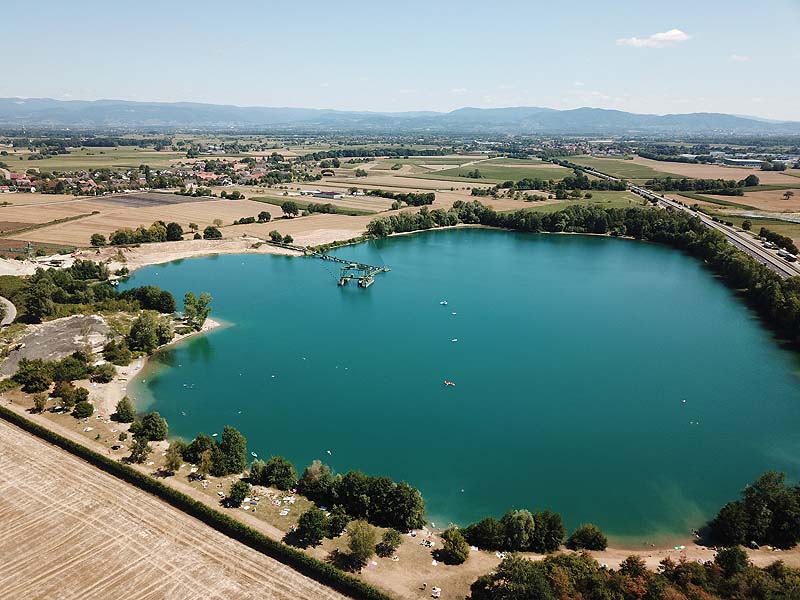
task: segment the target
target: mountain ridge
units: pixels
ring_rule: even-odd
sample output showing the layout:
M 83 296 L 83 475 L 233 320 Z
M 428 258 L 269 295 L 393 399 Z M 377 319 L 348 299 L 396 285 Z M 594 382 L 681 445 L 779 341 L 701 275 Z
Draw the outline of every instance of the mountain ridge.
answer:
M 42 98 L 0 98 L 0 127 L 67 128 L 153 128 L 200 129 L 217 127 L 344 131 L 467 132 L 535 134 L 638 134 L 721 133 L 769 135 L 800 134 L 800 122 L 785 121 L 709 112 L 659 115 L 634 113 L 611 109 L 585 107 L 564 110 L 526 106 L 491 108 L 463 107 L 449 112 L 427 111 L 390 112 L 384 111 L 356 111 L 287 107 L 244 106 L 190 102 L 147 102 L 105 99 L 91 101 Z

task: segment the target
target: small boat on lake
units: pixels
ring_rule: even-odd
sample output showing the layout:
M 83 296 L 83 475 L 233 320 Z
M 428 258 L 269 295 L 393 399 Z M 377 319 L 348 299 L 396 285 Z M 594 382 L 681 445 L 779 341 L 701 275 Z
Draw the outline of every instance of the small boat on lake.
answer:
M 252 457 L 256 458 L 258 457 L 257 453 L 251 451 L 251 453 L 250 453 Z
M 456 384 L 454 382 L 446 380 L 444 380 L 444 385 L 447 386 L 456 386 Z
M 441 302 L 440 300 L 440 305 L 446 306 L 447 304 L 448 306 L 448 302 L 446 300 L 442 300 Z

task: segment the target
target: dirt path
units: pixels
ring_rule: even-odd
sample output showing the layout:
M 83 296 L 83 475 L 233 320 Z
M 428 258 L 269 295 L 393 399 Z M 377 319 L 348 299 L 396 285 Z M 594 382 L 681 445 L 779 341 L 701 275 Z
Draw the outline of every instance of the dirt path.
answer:
M 0 565 L 0 596 L 11 598 L 95 598 L 180 599 L 207 598 L 342 599 L 346 597 L 235 541 L 149 495 L 0 420 Z
M 14 304 L 10 301 L 4 297 L 0 297 L 0 302 L 5 306 L 6 310 L 5 315 L 0 323 L 0 326 L 10 325 L 15 319 L 17 314 L 17 310 Z

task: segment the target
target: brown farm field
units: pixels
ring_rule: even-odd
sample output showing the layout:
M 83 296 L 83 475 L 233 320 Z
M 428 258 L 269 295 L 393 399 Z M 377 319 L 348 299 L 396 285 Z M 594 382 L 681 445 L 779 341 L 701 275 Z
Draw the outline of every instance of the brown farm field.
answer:
M 342 599 L 346 597 L 222 534 L 160 500 L 0 420 L 0 485 L 4 490 L 0 508 L 0 558 L 4 567 L 0 572 L 0 590 L 5 598 L 61 598 L 196 599 L 209 598 Z
M 797 185 L 792 176 L 780 172 L 762 171 L 758 169 L 725 166 L 657 161 L 637 156 L 630 162 L 650 168 L 656 171 L 664 171 L 689 178 L 724 179 L 741 180 L 752 174 L 757 176 L 762 184 L 775 185 Z

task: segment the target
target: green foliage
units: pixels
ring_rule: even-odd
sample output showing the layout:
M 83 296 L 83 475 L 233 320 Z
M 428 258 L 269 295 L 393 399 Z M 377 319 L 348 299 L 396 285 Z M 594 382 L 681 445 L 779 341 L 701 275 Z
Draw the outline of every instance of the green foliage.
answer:
M 599 528 L 592 524 L 582 524 L 571 535 L 568 539 L 566 544 L 569 549 L 576 550 L 580 549 L 601 551 L 606 549 L 608 544 L 607 538 Z
M 53 381 L 53 372 L 52 365 L 41 359 L 32 359 L 22 358 L 19 362 L 17 371 L 13 378 L 18 383 L 22 386 L 22 390 L 29 393 L 42 392 L 48 390 Z
M 174 336 L 174 332 L 169 317 L 158 317 L 150 312 L 143 312 L 140 316 L 135 319 L 131 326 L 130 332 L 126 337 L 126 341 L 128 346 L 131 350 L 143 352 L 149 354 L 158 348 L 158 346 L 168 343 Z
M 313 505 L 305 512 L 299 518 L 296 531 L 287 536 L 287 541 L 294 545 L 305 548 L 319 545 L 328 532 L 328 520 L 323 511 Z
M 211 239 L 213 240 L 222 238 L 222 234 L 216 226 L 210 225 L 204 229 L 203 234 L 203 239 Z
M 731 578 L 744 572 L 750 565 L 749 557 L 745 551 L 738 545 L 733 547 L 720 549 L 717 553 L 714 560 L 715 564 L 719 566 L 727 578 Z
M 388 557 L 392 556 L 401 543 L 401 533 L 391 527 L 383 533 L 380 544 L 378 543 L 375 550 L 377 555 L 381 557 Z
M 342 506 L 337 504 L 332 508 L 328 517 L 328 531 L 325 537 L 334 538 L 340 536 L 351 520 L 351 518 L 346 512 Z
M 759 236 L 769 241 L 793 254 L 798 254 L 800 251 L 794 243 L 792 239 L 772 231 L 764 227 L 762 227 L 759 233 Z
M 470 549 L 469 545 L 458 528 L 454 527 L 450 527 L 443 532 L 441 536 L 443 547 L 435 552 L 436 558 L 449 565 L 456 565 L 464 563 L 468 558 Z
M 47 394 L 41 392 L 33 394 L 33 408 L 34 412 L 41 413 L 46 409 L 48 398 Z
M 742 229 L 746 231 L 750 231 L 752 228 L 752 223 L 753 222 L 748 219 L 744 219 L 746 220 L 743 220 L 741 225 Z
M 273 230 L 269 232 L 269 236 L 273 242 L 280 243 L 282 242 L 283 238 L 282 234 L 280 234 L 277 230 Z
M 106 246 L 107 242 L 106 238 L 104 235 L 97 233 L 91 235 L 90 242 L 91 246 L 95 247 L 99 247 Z
M 129 398 L 126 396 L 117 402 L 114 415 L 111 416 L 116 421 L 124 423 L 131 423 L 135 421 L 136 413 L 133 404 Z
M 527 550 L 531 547 L 536 526 L 533 516 L 528 510 L 516 510 L 507 512 L 501 520 L 505 535 L 504 549 L 515 551 Z
M 75 353 L 51 364 L 53 380 L 60 381 L 72 381 L 86 379 L 90 377 L 93 371 L 92 367 L 88 363 L 85 356 L 80 353 Z
M 748 546 L 752 543 L 763 545 L 769 544 L 781 548 L 791 548 L 800 541 L 800 488 L 786 485 L 784 473 L 768 471 L 743 490 L 742 499 L 727 503 L 709 525 L 709 536 L 711 541 L 717 544 L 727 546 Z
M 91 376 L 91 381 L 99 383 L 108 383 L 112 381 L 116 374 L 116 370 L 112 364 L 108 363 L 103 363 L 95 368 Z
M 175 440 L 170 443 L 165 455 L 165 467 L 167 471 L 173 474 L 178 471 L 183 461 L 182 454 L 186 444 L 180 440 Z
M 179 241 L 183 239 L 183 231 L 182 227 L 179 223 L 175 222 L 169 222 L 166 227 L 166 241 Z
M 81 400 L 75 404 L 72 414 L 75 418 L 85 418 L 90 416 L 94 413 L 94 408 L 92 404 L 85 400 Z
M 246 497 L 250 494 L 251 488 L 250 484 L 242 480 L 238 480 L 232 484 L 228 495 L 226 498 L 226 504 L 236 507 L 240 506 Z
M 271 220 L 271 216 L 269 212 L 265 211 L 261 211 L 258 215 L 257 219 L 259 223 L 265 223 L 270 221 Z
M 264 466 L 259 483 L 266 486 L 271 486 L 281 490 L 288 490 L 293 488 L 297 482 L 297 473 L 292 463 L 286 459 L 280 456 L 272 456 Z
M 213 438 L 201 432 L 183 451 L 183 456 L 186 461 L 193 464 L 199 464 L 203 452 L 212 450 L 215 445 Z
M 236 473 L 241 473 L 245 470 L 246 464 L 246 439 L 238 430 L 230 426 L 225 426 L 222 433 L 221 440 L 215 449 L 213 456 L 213 464 L 211 473 L 216 476 L 221 476 Z
M 496 519 L 492 517 L 488 517 L 478 522 L 470 525 L 463 532 L 465 538 L 471 544 L 481 549 L 498 550 L 505 548 L 505 527 Z
M 120 341 L 111 340 L 104 346 L 103 353 L 103 357 L 109 362 L 119 366 L 125 366 L 129 365 L 132 359 L 132 354 L 125 341 L 124 340 Z
M 377 539 L 377 534 L 376 529 L 364 520 L 357 520 L 350 523 L 348 527 L 348 547 L 353 566 L 358 569 L 362 568 L 374 553 Z
M 299 208 L 297 203 L 293 201 L 286 201 L 281 204 L 281 209 L 283 213 L 290 217 L 296 216 L 299 212 Z
M 433 204 L 435 197 L 435 192 L 416 193 L 416 192 L 403 193 L 389 192 L 378 189 L 376 190 L 365 190 L 365 195 L 387 198 L 398 202 L 407 204 L 409 206 L 423 206 Z
M 141 309 L 146 310 L 151 310 L 166 314 L 170 314 L 176 312 L 176 302 L 174 297 L 170 292 L 161 289 L 156 286 L 143 286 L 124 291 L 120 294 L 120 298 L 127 300 L 131 300 L 136 301 Z
M 168 426 L 166 420 L 156 411 L 145 414 L 139 422 L 134 422 L 130 429 L 134 436 L 143 438 L 149 441 L 161 441 L 166 439 L 168 432 Z
M 211 310 L 210 304 L 212 299 L 210 294 L 206 292 L 201 293 L 198 299 L 193 292 L 189 291 L 184 298 L 184 317 L 187 323 L 196 331 L 200 331 L 209 315 Z
M 131 462 L 139 464 L 144 463 L 148 456 L 152 450 L 146 437 L 135 437 L 131 447 L 131 452 L 129 459 Z

